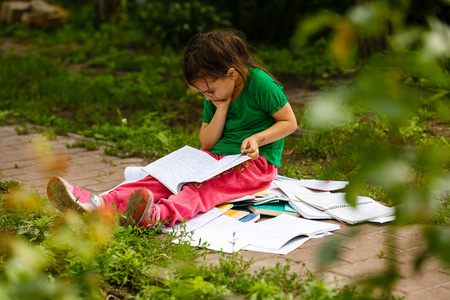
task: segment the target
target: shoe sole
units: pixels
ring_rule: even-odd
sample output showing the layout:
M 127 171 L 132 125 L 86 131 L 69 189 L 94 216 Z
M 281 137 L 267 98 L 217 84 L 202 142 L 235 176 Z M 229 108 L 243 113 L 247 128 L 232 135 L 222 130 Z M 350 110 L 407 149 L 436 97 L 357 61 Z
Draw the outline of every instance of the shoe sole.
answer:
M 67 210 L 74 211 L 80 213 L 86 212 L 86 210 L 78 204 L 76 199 L 72 196 L 70 191 L 68 191 L 66 187 L 60 178 L 56 177 L 52 177 L 49 182 L 47 188 L 47 194 L 49 199 L 53 204 L 59 211 L 64 212 L 69 211 Z
M 126 227 L 131 226 L 139 225 L 144 220 L 147 210 L 150 209 L 153 204 L 154 200 L 153 194 L 149 190 L 149 197 L 146 202 L 144 198 L 145 195 L 141 194 L 142 190 L 136 190 L 130 195 L 128 203 L 124 215 L 121 219 L 121 225 Z

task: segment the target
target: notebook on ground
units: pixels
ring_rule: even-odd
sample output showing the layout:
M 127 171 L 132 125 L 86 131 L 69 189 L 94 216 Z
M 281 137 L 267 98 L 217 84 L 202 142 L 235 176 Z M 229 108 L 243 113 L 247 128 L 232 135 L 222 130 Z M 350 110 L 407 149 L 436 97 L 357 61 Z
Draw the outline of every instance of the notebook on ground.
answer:
M 297 197 L 302 201 L 325 212 L 334 218 L 342 222 L 353 224 L 366 221 L 373 219 L 394 215 L 395 209 L 381 204 L 368 197 L 357 196 L 356 206 L 351 206 L 345 199 L 345 193 L 331 193 L 329 194 L 297 194 Z

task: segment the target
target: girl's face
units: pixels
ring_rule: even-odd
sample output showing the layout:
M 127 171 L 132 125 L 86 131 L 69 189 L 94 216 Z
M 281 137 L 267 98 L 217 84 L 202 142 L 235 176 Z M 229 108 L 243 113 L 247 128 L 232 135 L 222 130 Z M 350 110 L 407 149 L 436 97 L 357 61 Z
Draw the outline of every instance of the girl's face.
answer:
M 235 82 L 231 78 L 227 77 L 222 77 L 224 78 L 214 79 L 206 78 L 198 80 L 193 84 L 196 86 L 191 86 L 189 87 L 203 94 L 206 100 L 215 101 L 219 101 L 230 100 L 232 97 L 235 85 Z
M 212 79 L 208 77 L 204 78 L 198 80 L 193 82 L 194 86 L 189 87 L 203 94 L 206 100 L 215 101 L 232 101 L 236 99 L 238 95 L 238 90 L 235 85 L 240 84 L 239 76 L 237 72 L 234 68 L 231 68 L 224 77 L 217 79 Z

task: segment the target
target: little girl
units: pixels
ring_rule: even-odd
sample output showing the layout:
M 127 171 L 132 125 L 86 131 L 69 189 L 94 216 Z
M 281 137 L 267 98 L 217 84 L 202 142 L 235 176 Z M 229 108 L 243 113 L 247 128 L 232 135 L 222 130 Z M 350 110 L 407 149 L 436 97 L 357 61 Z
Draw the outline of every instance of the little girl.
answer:
M 200 212 L 205 212 L 217 205 L 232 199 L 255 193 L 268 188 L 277 174 L 277 168 L 280 164 L 285 137 L 297 129 L 297 123 L 294 114 L 277 80 L 255 62 L 242 39 L 232 32 L 220 30 L 196 35 L 188 42 L 183 52 L 182 70 L 185 80 L 189 87 L 204 95 L 204 111 L 200 133 L 201 149 L 218 160 L 227 155 L 246 153 L 251 159 L 237 168 L 233 168 L 203 183 L 189 183 L 175 196 L 165 186 L 150 176 L 138 181 L 121 185 L 108 193 L 99 197 L 70 184 L 60 177 L 51 178 L 47 190 L 49 199 L 63 212 L 68 209 L 86 211 L 98 209 L 116 210 L 121 213 L 121 225 L 154 226 L 157 221 L 163 221 L 167 227 L 178 221 L 192 218 Z

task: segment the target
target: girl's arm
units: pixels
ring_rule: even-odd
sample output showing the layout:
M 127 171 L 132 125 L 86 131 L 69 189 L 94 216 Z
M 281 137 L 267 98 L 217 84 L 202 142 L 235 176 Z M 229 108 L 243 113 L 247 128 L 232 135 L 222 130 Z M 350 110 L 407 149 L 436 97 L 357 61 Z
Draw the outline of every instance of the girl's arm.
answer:
M 248 156 L 254 159 L 258 158 L 259 154 L 259 147 L 273 142 L 282 138 L 294 132 L 297 128 L 297 121 L 295 117 L 294 113 L 289 103 L 287 103 L 271 116 L 277 121 L 272 126 L 265 130 L 253 135 L 249 137 L 244 140 L 241 146 L 241 152 L 246 152 Z
M 223 131 L 225 124 L 229 106 L 231 102 L 227 100 L 223 101 L 212 101 L 216 107 L 216 111 L 210 123 L 203 122 L 200 131 L 199 137 L 203 147 L 207 150 L 210 151 L 219 140 L 222 136 Z

